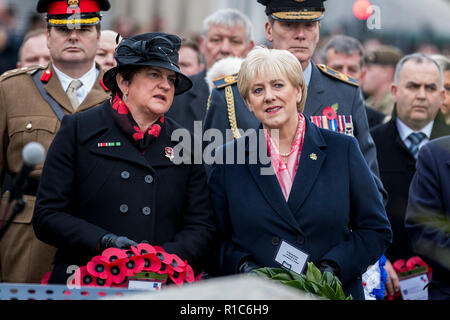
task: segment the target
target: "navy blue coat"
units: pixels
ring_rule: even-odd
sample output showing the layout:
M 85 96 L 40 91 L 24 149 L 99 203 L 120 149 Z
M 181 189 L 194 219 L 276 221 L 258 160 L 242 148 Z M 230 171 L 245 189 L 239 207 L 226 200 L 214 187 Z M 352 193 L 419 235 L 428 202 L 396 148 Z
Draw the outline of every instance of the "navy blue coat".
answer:
M 244 141 L 246 164 L 215 164 L 208 179 L 215 215 L 215 220 L 221 239 L 221 243 L 217 261 L 217 273 L 222 274 L 231 274 L 236 273 L 241 260 L 251 256 L 259 266 L 280 267 L 274 260 L 280 241 L 284 240 L 310 255 L 310 260 L 317 265 L 320 260 L 332 260 L 340 267 L 344 291 L 358 299 L 364 299 L 361 277 L 369 265 L 375 263 L 384 252 L 391 240 L 391 230 L 380 195 L 372 175 L 354 138 L 318 128 L 307 119 L 304 143 L 297 173 L 287 203 L 282 192 L 275 174 L 262 175 L 261 170 L 265 166 L 259 161 L 254 164 L 248 163 L 256 151 L 248 144 L 249 136 L 245 136 L 224 146 L 224 152 Z M 265 139 L 261 145 L 266 146 Z
M 195 267 L 199 266 L 210 248 L 214 230 L 212 222 L 212 209 L 208 195 L 208 190 L 203 166 L 186 164 L 176 165 L 165 156 L 165 147 L 174 147 L 176 143 L 171 140 L 171 133 L 179 127 L 171 119 L 167 117 L 160 135 L 148 148 L 145 156 L 131 143 L 114 121 L 110 102 L 106 101 L 103 105 L 82 113 L 64 117 L 59 131 L 50 147 L 44 166 L 38 190 L 33 220 L 34 231 L 39 239 L 58 248 L 54 261 L 55 267 L 51 281 L 60 283 L 65 281 L 67 265 L 83 266 L 97 253 L 96 246 L 102 236 L 110 232 L 127 237 L 137 242 L 145 240 L 154 245 L 161 245 L 167 252 L 176 254 Z M 121 147 L 98 147 L 99 142 L 121 142 Z
M 412 180 L 409 191 L 409 197 L 406 216 L 406 228 L 410 236 L 413 245 L 422 255 L 424 259 L 433 269 L 432 279 L 434 285 L 430 286 L 429 293 L 433 298 L 433 290 L 441 291 L 441 296 L 446 296 L 446 299 L 450 299 L 450 269 L 449 265 L 444 263 L 445 256 L 439 250 L 450 251 L 450 236 L 447 227 L 447 231 L 439 229 L 439 221 L 449 221 L 450 217 L 450 136 L 446 136 L 429 142 L 421 148 L 419 154 L 416 166 L 416 172 Z M 420 223 L 424 218 L 430 221 L 427 223 Z

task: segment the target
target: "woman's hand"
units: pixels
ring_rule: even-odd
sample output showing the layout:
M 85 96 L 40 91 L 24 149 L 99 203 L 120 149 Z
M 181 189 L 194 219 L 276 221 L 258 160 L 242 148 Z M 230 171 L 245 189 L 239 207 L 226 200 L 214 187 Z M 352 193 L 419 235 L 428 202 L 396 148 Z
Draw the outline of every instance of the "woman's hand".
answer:
M 101 251 L 111 247 L 122 249 L 126 249 L 131 247 L 132 246 L 136 246 L 139 244 L 138 243 L 124 236 L 118 236 L 114 234 L 110 233 L 108 233 L 103 236 L 100 241 L 100 247 Z

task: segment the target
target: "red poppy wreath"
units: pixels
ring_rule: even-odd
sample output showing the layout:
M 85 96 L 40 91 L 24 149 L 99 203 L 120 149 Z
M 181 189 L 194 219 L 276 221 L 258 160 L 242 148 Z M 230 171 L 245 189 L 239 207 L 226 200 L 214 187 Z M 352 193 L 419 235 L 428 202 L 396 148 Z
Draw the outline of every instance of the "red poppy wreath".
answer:
M 154 278 L 160 280 L 165 285 L 172 283 L 178 286 L 182 286 L 185 282 L 190 283 L 201 279 L 202 273 L 195 277 L 192 267 L 188 264 L 187 260 L 184 261 L 174 254 L 169 254 L 161 247 L 152 245 L 145 243 L 141 243 L 134 247 L 127 249 L 107 248 L 102 254 L 94 257 L 84 266 L 77 269 L 69 285 L 78 285 L 88 287 L 128 287 L 129 280 L 146 280 Z

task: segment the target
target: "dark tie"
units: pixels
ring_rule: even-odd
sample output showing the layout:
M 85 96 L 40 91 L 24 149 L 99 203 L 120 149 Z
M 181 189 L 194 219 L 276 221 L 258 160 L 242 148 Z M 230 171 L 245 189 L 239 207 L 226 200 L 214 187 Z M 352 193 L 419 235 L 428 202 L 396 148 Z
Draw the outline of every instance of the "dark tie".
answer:
M 420 132 L 412 132 L 407 138 L 411 143 L 409 147 L 409 149 L 411 153 L 417 161 L 417 159 L 419 149 L 419 145 L 421 142 L 426 136 L 424 133 Z

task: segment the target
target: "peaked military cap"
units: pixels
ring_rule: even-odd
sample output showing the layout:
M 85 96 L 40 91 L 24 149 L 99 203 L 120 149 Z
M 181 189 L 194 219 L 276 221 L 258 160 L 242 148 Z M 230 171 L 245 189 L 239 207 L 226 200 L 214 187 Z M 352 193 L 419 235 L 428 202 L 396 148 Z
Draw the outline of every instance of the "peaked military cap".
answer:
M 394 46 L 384 45 L 376 48 L 368 53 L 365 59 L 366 64 L 371 64 L 390 65 L 394 66 L 402 59 L 403 55 L 402 51 L 398 48 Z
M 260 3 L 266 7 L 266 14 L 276 20 L 283 21 L 299 22 L 304 21 L 317 21 L 323 18 L 325 8 L 323 3 L 327 0 L 256 0 Z
M 110 4 L 108 0 L 39 0 L 37 6 L 37 11 L 40 13 L 47 13 L 47 22 L 49 26 L 71 26 L 75 27 L 80 26 L 95 25 L 100 23 L 101 17 L 100 11 L 106 11 L 110 9 Z

